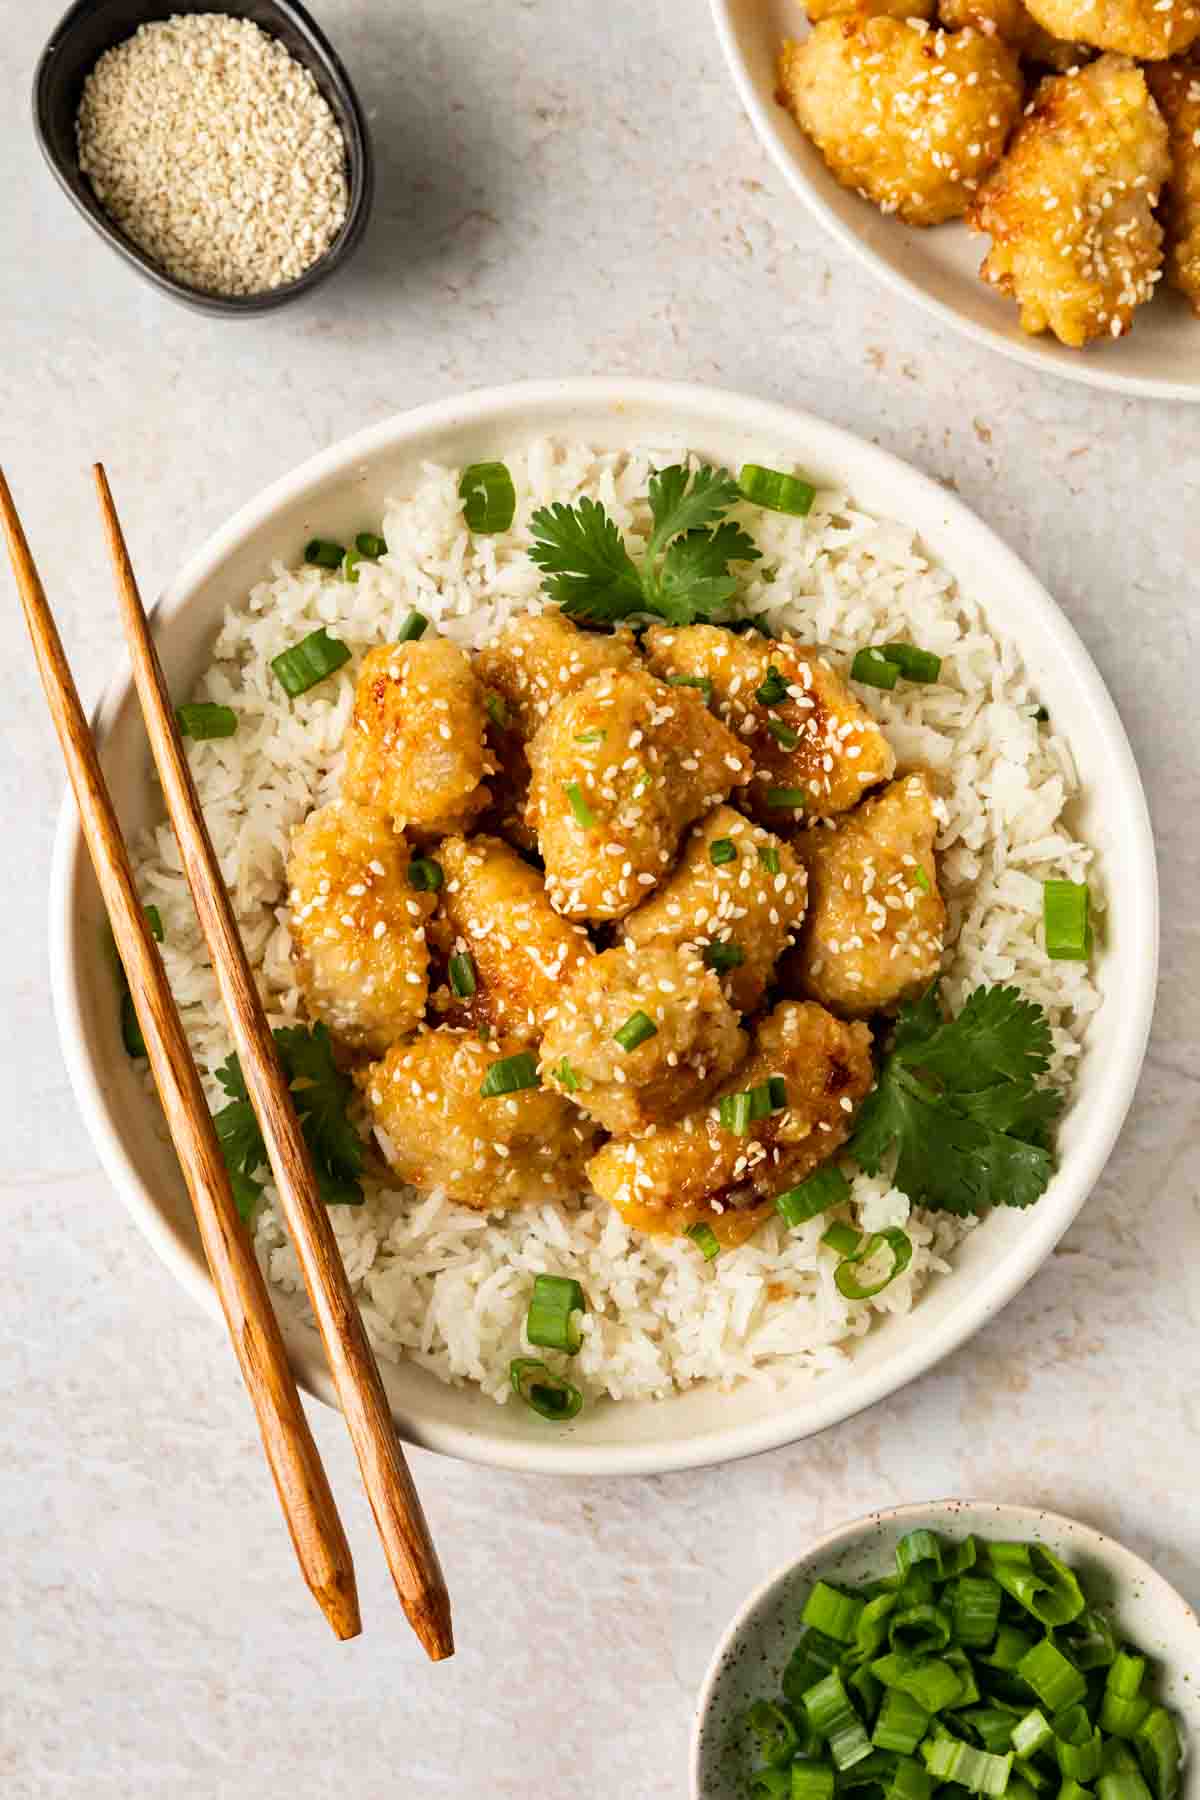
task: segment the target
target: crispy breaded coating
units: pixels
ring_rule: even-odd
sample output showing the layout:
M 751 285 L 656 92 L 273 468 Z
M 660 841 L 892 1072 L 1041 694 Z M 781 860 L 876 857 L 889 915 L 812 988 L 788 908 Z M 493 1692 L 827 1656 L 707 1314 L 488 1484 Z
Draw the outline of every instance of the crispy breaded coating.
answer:
M 439 900 L 441 917 L 448 929 L 445 954 L 467 953 L 472 960 L 476 988 L 466 1009 L 474 1023 L 486 1022 L 498 1033 L 531 1045 L 538 1043 L 567 983 L 593 952 L 584 928 L 566 922 L 550 905 L 541 876 L 508 845 L 495 837 L 477 836 L 469 840 L 458 837 L 443 840 L 436 853 L 445 877 Z
M 1087 61 L 1091 52 L 1078 43 L 1055 38 L 1035 20 L 1022 0 L 939 0 L 938 17 L 943 26 L 952 30 L 970 27 L 984 34 L 997 36 L 1017 50 L 1022 57 L 1039 66 L 1061 72 Z
M 486 716 L 483 691 L 464 652 L 444 637 L 427 637 L 418 641 L 374 648 L 364 659 L 357 684 L 354 707 L 347 733 L 343 792 L 351 799 L 389 814 L 395 822 L 427 837 L 464 829 L 489 800 L 484 781 L 492 766 L 486 747 Z
M 715 964 L 724 992 L 735 1010 L 746 1015 L 758 1008 L 780 957 L 804 915 L 808 876 L 788 845 L 729 806 L 720 806 L 691 831 L 678 865 L 661 889 L 626 918 L 622 927 L 625 941 L 636 946 L 665 943 L 702 952 L 714 944 L 723 947 L 715 953 Z
M 504 1039 L 483 1045 L 476 1032 L 441 1026 L 394 1045 L 385 1056 L 354 1077 L 364 1094 L 388 1164 L 401 1181 L 422 1190 L 442 1187 L 450 1199 L 484 1212 L 537 1204 L 548 1198 L 583 1190 L 586 1159 L 597 1138 L 593 1126 L 560 1096 L 542 1086 L 484 1099 L 479 1090 L 493 1063 L 522 1051 L 519 1042 Z
M 1200 5 L 1197 0 L 1027 0 L 1033 17 L 1051 34 L 1138 59 L 1161 60 L 1181 53 L 1200 37 Z
M 814 25 L 831 18 L 853 15 L 865 18 L 883 16 L 902 19 L 913 18 L 929 21 L 933 18 L 935 10 L 934 0 L 806 0 L 805 9 L 810 22 Z
M 288 865 L 289 922 L 297 979 L 312 1018 L 321 1021 L 348 1047 L 379 1052 L 420 1023 L 427 999 L 428 954 L 424 926 L 433 906 L 433 897 L 418 892 L 408 883 L 409 848 L 385 817 L 340 799 L 312 813 L 294 832 Z
M 507 840 L 526 850 L 534 846 L 534 837 L 523 819 L 530 784 L 526 745 L 557 702 L 604 670 L 642 666 L 633 632 L 623 629 L 610 633 L 580 630 L 556 605 L 542 613 L 518 617 L 476 655 L 474 670 L 486 689 L 489 714 L 489 740 L 498 768 L 494 789 L 496 827 Z
M 1149 89 L 1168 127 L 1171 170 L 1167 179 L 1163 215 L 1166 231 L 1166 276 L 1169 283 L 1185 295 L 1200 317 L 1200 57 L 1195 54 L 1177 61 L 1149 67 L 1144 71 Z
M 980 180 L 998 160 L 1022 107 L 1023 89 L 1017 53 L 997 37 L 966 30 L 950 33 L 905 19 L 854 15 L 819 23 L 804 42 L 784 42 L 778 68 L 781 100 L 820 151 L 837 181 L 913 225 L 931 225 L 962 216 Z
M 1139 70 L 1124 57 L 1106 55 L 1075 73 L 1043 80 L 1005 158 L 984 185 L 968 216 L 968 225 L 994 239 L 980 274 L 1019 302 L 1021 327 L 1033 335 L 1049 329 L 1068 346 L 1080 347 L 1092 340 L 1129 331 L 1136 308 L 1152 297 L 1162 261 L 1162 231 L 1154 215 L 1160 188 L 1169 171 L 1166 128 Z
M 897 780 L 831 826 L 818 826 L 800 835 L 795 845 L 809 872 L 809 908 L 797 948 L 781 965 L 780 978 L 786 992 L 806 995 L 843 1016 L 862 1017 L 921 995 L 939 972 L 946 915 L 937 884 L 933 795 L 927 777 L 919 771 Z
M 736 634 L 714 626 L 695 625 L 683 628 L 652 627 L 644 638 L 649 663 L 656 673 L 702 679 L 710 684 L 712 709 L 754 758 L 753 781 L 738 797 L 764 824 L 778 828 L 793 826 L 804 810 L 828 817 L 854 806 L 867 788 L 892 777 L 896 756 L 877 724 L 818 650 L 752 633 Z M 804 789 L 807 805 L 799 810 L 780 790 Z M 781 682 L 788 691 L 780 699 L 770 697 Z M 757 697 L 765 687 L 767 700 Z
M 697 956 L 668 945 L 652 945 L 642 949 L 625 946 L 609 949 L 578 971 L 562 993 L 541 1045 L 542 1080 L 570 1097 L 590 1117 L 614 1133 L 636 1133 L 676 1119 L 696 1107 L 745 1056 L 748 1041 L 717 980 Z M 655 1032 L 625 1050 L 615 1035 L 633 1021 L 650 1021 Z
M 709 1224 L 723 1245 L 742 1243 L 770 1210 L 774 1197 L 803 1180 L 840 1148 L 849 1136 L 857 1107 L 872 1085 L 871 1032 L 865 1024 L 841 1022 L 816 1004 L 784 1001 L 757 1025 L 751 1057 L 723 1085 L 720 1094 L 739 1093 L 781 1076 L 786 1083 L 787 1107 L 752 1122 L 748 1134 L 736 1136 L 719 1125 L 719 1100 L 670 1127 L 639 1137 L 610 1140 L 590 1161 L 587 1172 L 593 1188 L 637 1230 L 678 1236 L 700 1221 Z
M 686 826 L 751 778 L 751 756 L 708 710 L 694 689 L 670 687 L 641 670 L 602 673 L 556 705 L 528 747 L 532 775 L 527 816 L 546 866 L 546 887 L 557 910 L 570 917 L 606 920 L 623 917 L 666 877 Z

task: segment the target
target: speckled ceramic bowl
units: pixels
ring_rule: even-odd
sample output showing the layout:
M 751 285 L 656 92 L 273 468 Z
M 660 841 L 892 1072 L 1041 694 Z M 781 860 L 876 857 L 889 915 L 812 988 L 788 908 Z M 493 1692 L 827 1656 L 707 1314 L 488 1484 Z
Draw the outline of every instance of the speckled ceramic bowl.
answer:
M 754 1592 L 723 1635 L 701 1689 L 693 1733 L 691 1761 L 691 1800 L 745 1800 L 747 1761 L 736 1722 L 755 1698 L 773 1698 L 798 1635 L 800 1612 L 813 1583 L 822 1578 L 834 1583 L 855 1583 L 891 1572 L 898 1540 L 915 1529 L 928 1528 L 954 1540 L 971 1535 L 1041 1543 L 1074 1567 L 1089 1600 L 1104 1607 L 1131 1641 L 1159 1664 L 1159 1694 L 1177 1715 L 1190 1745 L 1200 1744 L 1200 1621 L 1190 1605 L 1149 1565 L 1118 1542 L 1071 1518 L 1031 1507 L 976 1500 L 944 1500 L 872 1512 L 823 1536 Z M 1181 1800 L 1195 1800 L 1198 1761 L 1192 1752 L 1186 1770 Z

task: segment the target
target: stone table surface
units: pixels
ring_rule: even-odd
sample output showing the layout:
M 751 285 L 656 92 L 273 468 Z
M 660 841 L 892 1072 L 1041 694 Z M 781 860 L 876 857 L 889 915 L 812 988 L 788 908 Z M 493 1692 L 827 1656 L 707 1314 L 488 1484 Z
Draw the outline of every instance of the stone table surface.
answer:
M 453 1578 L 461 1653 L 442 1669 L 427 1667 L 392 1600 L 338 1419 L 314 1409 L 314 1427 L 355 1544 L 368 1636 L 338 1648 L 299 1586 L 223 1336 L 175 1287 L 110 1192 L 74 1107 L 51 1019 L 45 945 L 46 888 L 61 769 L 6 576 L 2 647 L 0 1177 L 4 1230 L 0 1316 L 0 1792 L 6 1800 L 327 1800 L 328 1794 L 522 1797 L 544 1788 L 631 1800 L 684 1795 L 692 1702 L 716 1636 L 743 1595 L 808 1536 L 874 1506 L 959 1493 L 1031 1502 L 1071 1512 L 1121 1537 L 1200 1601 L 1200 1270 L 1197 1197 L 1200 814 L 1197 599 L 1200 412 L 1049 380 L 937 327 L 846 259 L 783 189 L 735 102 L 702 0 L 521 0 L 501 9 L 478 0 L 321 0 L 316 7 L 359 83 L 379 141 L 381 189 L 369 238 L 355 266 L 305 307 L 243 325 L 193 317 L 130 276 L 66 206 L 39 160 L 29 125 L 29 77 L 60 0 L 0 0 L 0 449 L 89 699 L 116 663 L 118 637 L 85 468 L 105 457 L 149 591 L 239 503 L 309 453 L 402 407 L 475 386 L 530 376 L 625 372 L 708 381 L 805 407 L 879 442 L 952 486 L 1025 558 L 1059 600 L 1098 662 L 1128 728 L 1153 807 L 1164 893 L 1163 974 L 1154 1037 L 1134 1108 L 1103 1181 L 1055 1256 L 1001 1316 L 932 1374 L 840 1429 L 742 1465 L 656 1479 L 555 1484 L 415 1454 L 416 1474 Z

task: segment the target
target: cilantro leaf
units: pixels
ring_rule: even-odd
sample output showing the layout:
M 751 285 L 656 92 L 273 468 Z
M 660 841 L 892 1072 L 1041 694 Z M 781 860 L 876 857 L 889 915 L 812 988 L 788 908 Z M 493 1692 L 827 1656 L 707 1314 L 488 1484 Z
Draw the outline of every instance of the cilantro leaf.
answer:
M 328 1204 L 362 1204 L 363 1196 L 359 1179 L 363 1161 L 363 1142 L 346 1114 L 354 1084 L 335 1064 L 328 1030 L 322 1025 L 276 1029 L 274 1036 L 308 1147 L 312 1156 L 322 1199 Z M 268 1165 L 267 1153 L 236 1053 L 214 1072 L 231 1101 L 214 1115 L 214 1123 L 240 1216 L 249 1224 L 265 1187 L 257 1172 Z
M 1008 987 L 975 989 L 955 1019 L 943 1023 L 935 983 L 917 1003 L 901 1008 L 892 1049 L 884 1059 L 876 1085 L 862 1105 L 849 1150 L 868 1173 L 879 1174 L 889 1154 L 895 1151 L 894 1183 L 915 1203 L 965 1216 L 998 1204 L 1023 1208 L 1039 1199 L 1054 1168 L 1049 1139 L 1062 1099 L 1057 1089 L 1036 1085 L 1048 1067 L 1051 1044 L 1048 1022 L 1042 1008 Z
M 649 479 L 648 498 L 654 525 L 647 547 L 647 560 L 652 562 L 673 538 L 709 525 L 741 499 L 737 484 L 726 470 L 703 465 L 694 470 L 682 463 L 654 472 Z
M 616 524 L 600 503 L 584 498 L 574 508 L 558 503 L 534 512 L 531 522 L 535 540 L 529 554 L 545 575 L 544 586 L 566 613 L 600 622 L 612 622 L 646 608 L 640 575 L 627 551 Z

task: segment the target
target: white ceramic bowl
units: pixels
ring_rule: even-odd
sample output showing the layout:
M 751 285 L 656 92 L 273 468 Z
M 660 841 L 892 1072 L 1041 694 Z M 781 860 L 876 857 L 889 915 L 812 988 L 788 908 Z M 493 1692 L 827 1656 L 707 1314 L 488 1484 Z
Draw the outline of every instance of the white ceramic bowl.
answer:
M 801 0 L 710 0 L 718 35 L 740 98 L 763 145 L 791 187 L 838 241 L 894 290 L 972 338 L 1044 372 L 1131 394 L 1200 401 L 1200 325 L 1181 296 L 1170 289 L 1139 310 L 1132 332 L 1117 343 L 1103 341 L 1083 351 L 1068 349 L 1048 334 L 1033 338 L 1019 329 L 1016 305 L 980 280 L 978 271 L 990 241 L 956 222 L 931 229 L 911 228 L 842 186 L 832 176 L 820 154 L 776 99 L 776 60 L 782 39 L 802 37 L 808 29 Z
M 947 490 L 881 451 L 810 417 L 717 390 L 618 379 L 539 383 L 477 393 L 390 419 L 316 457 L 239 510 L 172 582 L 155 610 L 156 637 L 171 688 L 185 695 L 205 665 L 224 607 L 244 595 L 275 558 L 294 559 L 307 538 L 361 529 L 427 458 L 457 464 L 494 457 L 537 434 L 571 434 L 613 448 L 636 442 L 695 448 L 718 462 L 790 458 L 823 483 L 846 487 L 866 508 L 905 519 L 987 607 L 993 627 L 1019 644 L 1036 687 L 1074 749 L 1085 789 L 1078 827 L 1100 850 L 1109 905 L 1100 971 L 1106 993 L 1060 1135 L 1060 1167 L 1044 1199 L 1028 1213 L 999 1213 L 962 1244 L 953 1276 L 933 1281 L 910 1318 L 889 1320 L 869 1335 L 844 1372 L 779 1390 L 699 1388 L 664 1402 L 591 1407 L 569 1427 L 547 1425 L 522 1407 L 499 1408 L 472 1388 L 452 1389 L 414 1366 L 384 1366 L 396 1419 L 410 1440 L 466 1458 L 533 1471 L 606 1473 L 662 1471 L 745 1456 L 800 1437 L 846 1417 L 920 1374 L 984 1323 L 1027 1281 L 1076 1215 L 1106 1161 L 1133 1094 L 1148 1031 L 1155 981 L 1157 906 L 1153 850 L 1144 798 L 1124 732 L 1096 670 L 1064 617 L 1021 563 Z M 188 1292 L 217 1317 L 217 1306 L 174 1155 L 158 1134 L 140 1076 L 121 1049 L 112 969 L 100 953 L 103 911 L 71 805 L 66 806 L 58 835 L 49 910 L 53 985 L 62 1041 L 77 1095 L 105 1168 L 137 1222 Z M 159 814 L 136 699 L 122 670 L 98 711 L 104 761 L 125 828 L 131 834 Z M 298 1379 L 327 1401 L 332 1394 L 316 1337 L 279 1299 Z
M 1176 1714 L 1189 1745 L 1200 1745 L 1200 1622 L 1192 1608 L 1152 1567 L 1114 1540 L 1073 1519 L 1038 1509 L 985 1501 L 949 1500 L 883 1510 L 847 1523 L 808 1546 L 801 1558 L 779 1570 L 751 1595 L 720 1641 L 700 1692 L 692 1739 L 691 1800 L 745 1800 L 745 1755 L 738 1750 L 737 1720 L 757 1697 L 775 1698 L 784 1666 L 797 1640 L 801 1608 L 816 1579 L 852 1584 L 891 1572 L 897 1541 L 913 1529 L 928 1528 L 956 1541 L 970 1535 L 1040 1543 L 1074 1567 L 1088 1600 L 1103 1606 L 1129 1640 L 1160 1664 L 1158 1695 Z M 1194 1749 L 1190 1755 L 1184 1793 L 1192 1793 L 1196 1766 Z

